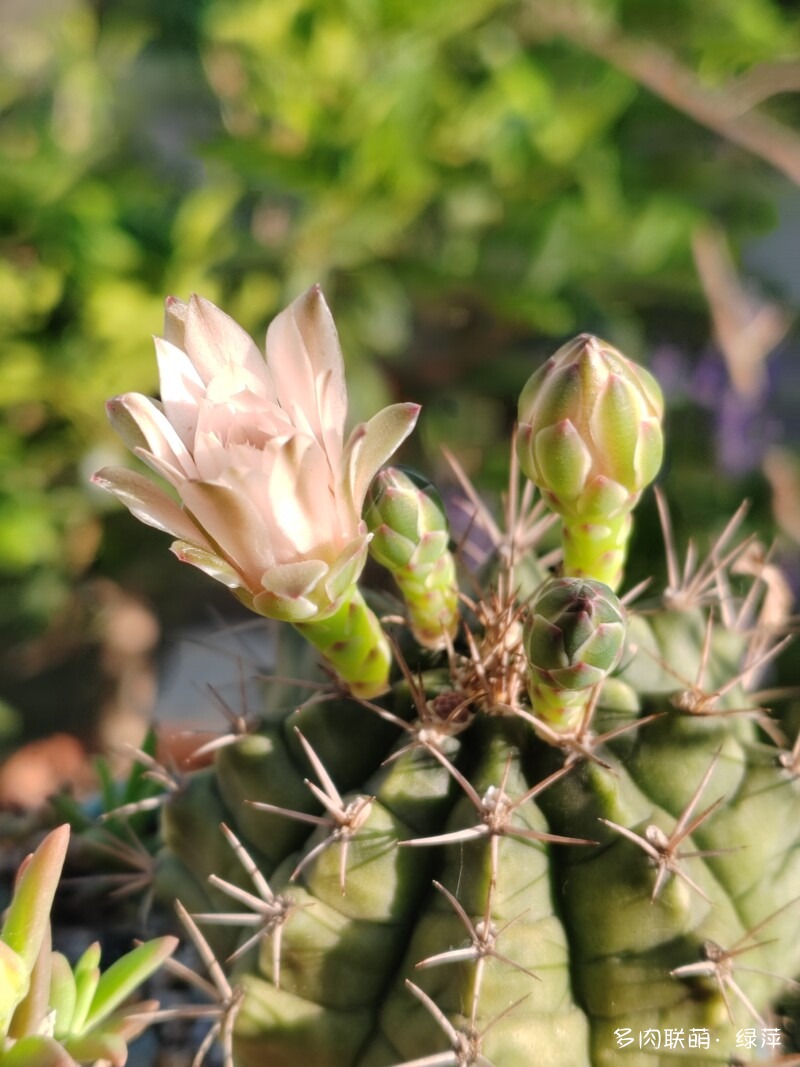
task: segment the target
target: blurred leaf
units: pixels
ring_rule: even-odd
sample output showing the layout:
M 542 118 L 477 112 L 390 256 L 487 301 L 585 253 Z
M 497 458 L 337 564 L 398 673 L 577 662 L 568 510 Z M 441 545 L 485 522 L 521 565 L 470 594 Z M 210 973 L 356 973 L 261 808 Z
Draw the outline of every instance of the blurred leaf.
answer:
M 109 967 L 101 976 L 90 1010 L 81 1032 L 87 1033 L 100 1026 L 105 1019 L 143 982 L 154 973 L 175 950 L 178 944 L 178 938 L 166 936 L 139 945 Z
M 49 927 L 52 903 L 61 873 L 69 840 L 69 826 L 63 825 L 50 833 L 26 861 L 17 880 L 11 902 L 7 910 L 0 935 L 4 943 L 19 955 L 29 973 L 33 967 L 39 952 L 45 933 Z
M 54 1033 L 60 1036 L 69 1032 L 76 1005 L 77 989 L 73 972 L 66 957 L 54 951 L 52 958 L 50 1007 L 55 1012 Z
M 47 1037 L 29 1036 L 22 1039 L 0 1057 L 3 1067 L 78 1067 L 76 1061 L 54 1040 Z

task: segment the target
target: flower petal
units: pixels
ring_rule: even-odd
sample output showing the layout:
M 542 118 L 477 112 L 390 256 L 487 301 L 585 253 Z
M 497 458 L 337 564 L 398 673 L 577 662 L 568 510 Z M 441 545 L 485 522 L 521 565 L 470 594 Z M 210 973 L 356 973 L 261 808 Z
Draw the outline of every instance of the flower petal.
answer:
M 212 551 L 199 547 L 195 544 L 180 540 L 176 540 L 169 548 L 180 561 L 189 563 L 234 591 L 245 588 L 242 576 L 224 559 Z
M 158 404 L 149 398 L 137 393 L 128 393 L 112 399 L 106 405 L 109 418 L 114 428 L 133 451 L 144 447 L 157 458 L 165 461 L 182 472 L 187 477 L 196 477 L 196 469 L 192 456 Z
M 193 294 L 188 305 L 185 321 L 184 349 L 204 382 L 209 382 L 214 375 L 228 363 L 232 362 L 245 368 L 258 377 L 270 391 L 269 376 L 264 358 L 251 338 L 235 321 L 210 302 Z
M 186 316 L 188 311 L 188 306 L 185 302 L 174 296 L 167 296 L 165 303 L 164 330 L 164 340 L 182 350 L 184 349 Z
M 273 523 L 300 557 L 306 556 L 326 545 L 337 545 L 341 538 L 336 502 L 331 491 L 331 474 L 325 454 L 314 437 L 296 434 L 272 449 L 273 458 L 266 489 L 266 498 Z M 359 517 L 354 515 L 350 525 L 354 526 Z M 322 553 L 329 558 L 331 553 Z
M 347 411 L 347 397 L 342 354 L 337 330 L 332 316 L 319 285 L 315 285 L 292 303 L 292 310 L 300 333 L 309 356 L 316 380 L 317 402 L 323 429 L 334 428 L 338 430 L 340 446 L 342 441 Z
M 138 520 L 183 540 L 207 547 L 208 543 L 200 529 L 167 493 L 139 473 L 123 468 L 105 467 L 93 475 L 92 482 L 115 495 Z
M 178 489 L 188 510 L 224 556 L 243 577 L 245 585 L 252 590 L 258 589 L 262 572 L 275 562 L 274 550 L 270 542 L 268 530 L 245 494 L 229 486 L 196 481 L 186 481 Z
M 124 444 L 132 451 L 141 448 L 149 450 L 148 439 L 131 413 L 124 402 L 126 396 L 119 396 L 106 401 L 106 411 L 108 419 L 116 433 L 122 438 Z
M 348 441 L 345 451 L 345 458 L 350 460 L 350 471 L 348 477 L 353 502 L 357 515 L 361 514 L 366 493 L 372 480 L 379 469 L 392 455 L 414 428 L 420 411 L 420 404 L 407 403 L 393 405 L 382 410 L 366 423 L 356 428 Z
M 202 402 L 204 394 L 204 384 L 185 352 L 162 338 L 154 338 L 159 371 L 161 400 L 166 416 L 187 449 L 192 450 L 197 424 L 199 406 Z
M 279 402 L 287 412 L 292 413 L 300 409 L 312 431 L 337 466 L 341 452 L 347 408 L 343 362 L 335 325 L 319 286 L 314 286 L 278 315 L 269 326 L 267 333 L 267 357 Z M 300 421 L 293 413 L 293 420 L 299 425 Z
M 279 565 L 269 569 L 262 575 L 261 581 L 264 591 L 254 598 L 255 609 L 268 617 L 290 622 L 299 622 L 311 618 L 319 612 L 316 602 L 308 595 L 313 593 L 322 578 L 328 571 L 328 566 L 321 560 L 305 560 L 294 563 Z
M 297 623 L 311 620 L 317 615 L 319 610 L 314 602 L 306 598 L 286 598 L 270 592 L 263 592 L 253 596 L 252 610 L 265 617 L 279 621 L 291 623 Z
M 305 596 L 314 590 L 323 576 L 328 572 L 328 565 L 322 560 L 303 560 L 294 563 L 277 565 L 265 571 L 261 578 L 261 583 L 264 589 L 282 596 L 294 598 Z
M 207 384 L 206 397 L 211 404 L 231 404 L 237 408 L 237 397 L 251 398 L 245 401 L 245 406 L 251 406 L 255 403 L 268 410 L 273 410 L 273 418 L 277 418 L 283 422 L 287 428 L 291 426 L 290 421 L 275 400 L 271 390 L 266 387 L 263 377 L 252 373 L 248 368 L 233 363 L 229 363 L 214 374 Z
M 157 457 L 146 448 L 135 448 L 132 453 L 178 491 L 181 485 L 186 481 L 186 475 L 171 463 Z
M 332 603 L 338 600 L 358 579 L 363 569 L 367 559 L 368 547 L 371 535 L 366 533 L 362 533 L 347 545 L 331 568 L 325 583 L 326 592 Z

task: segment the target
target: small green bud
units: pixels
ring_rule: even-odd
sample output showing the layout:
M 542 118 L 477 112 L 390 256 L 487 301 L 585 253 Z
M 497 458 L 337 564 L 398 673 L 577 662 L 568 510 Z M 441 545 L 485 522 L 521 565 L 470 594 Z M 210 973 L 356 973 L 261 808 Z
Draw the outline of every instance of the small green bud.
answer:
M 416 561 L 415 554 L 430 552 L 430 544 L 433 539 L 440 545 L 436 557 L 446 550 L 449 537 L 448 524 L 443 503 L 435 487 L 422 476 L 413 471 L 396 468 L 386 468 L 377 474 L 368 490 L 363 517 L 372 536 L 370 552 L 375 560 L 392 571 Z
M 564 516 L 589 520 L 616 518 L 632 509 L 642 491 L 656 475 L 661 464 L 663 449 L 661 426 L 663 403 L 660 388 L 650 374 L 606 343 L 585 333 L 559 349 L 557 353 L 533 374 L 522 391 L 519 402 L 519 457 L 522 470 L 540 489 L 553 509 Z
M 587 691 L 602 681 L 618 664 L 623 652 L 626 626 L 624 609 L 611 589 L 599 581 L 573 578 L 556 578 L 546 583 L 533 602 L 525 625 L 523 641 L 529 668 L 529 691 L 534 711 L 553 721 L 560 721 L 563 710 L 586 707 Z
M 376 475 L 367 494 L 363 516 L 372 537 L 369 548 L 374 559 L 391 572 L 402 592 L 408 611 L 413 632 L 422 645 L 432 648 L 442 648 L 458 627 L 458 602 L 454 560 L 448 548 L 449 530 L 444 505 L 435 487 L 418 473 L 397 468 L 386 468 Z

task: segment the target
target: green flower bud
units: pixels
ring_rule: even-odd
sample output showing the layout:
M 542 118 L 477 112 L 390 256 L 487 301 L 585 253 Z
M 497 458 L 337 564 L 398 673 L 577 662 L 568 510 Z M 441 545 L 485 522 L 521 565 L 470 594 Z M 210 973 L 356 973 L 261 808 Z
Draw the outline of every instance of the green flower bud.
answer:
M 434 553 L 437 558 L 447 547 L 449 532 L 444 505 L 435 487 L 422 476 L 412 471 L 399 468 L 386 468 L 376 475 L 367 493 L 363 517 L 371 534 L 370 553 L 380 564 L 392 571 L 418 561 L 417 556 Z M 431 549 L 431 543 L 438 547 Z
M 449 530 L 444 505 L 434 486 L 417 473 L 397 468 L 386 468 L 376 475 L 367 494 L 363 516 L 372 537 L 369 548 L 374 559 L 392 573 L 404 597 L 415 636 L 425 647 L 440 648 L 454 635 L 458 625 L 457 589 L 454 560 L 448 548 Z
M 529 668 L 529 691 L 534 711 L 551 721 L 562 722 L 565 712 L 585 708 L 589 690 L 602 681 L 618 664 L 624 648 L 625 628 L 624 609 L 611 589 L 601 582 L 586 579 L 560 578 L 547 582 L 534 600 L 525 626 L 523 641 Z
M 540 489 L 545 500 L 563 519 L 564 573 L 576 577 L 596 578 L 615 588 L 620 584 L 631 522 L 630 514 L 642 491 L 658 472 L 664 452 L 661 425 L 663 402 L 659 387 L 650 374 L 607 344 L 585 333 L 566 345 L 532 375 L 522 391 L 519 402 L 518 452 L 521 469 Z
M 606 520 L 622 515 L 634 506 L 640 493 L 655 476 L 661 464 L 663 449 L 661 429 L 663 406 L 661 390 L 650 374 L 607 344 L 585 333 L 566 345 L 532 375 L 524 387 L 519 400 L 519 457 L 522 470 L 540 489 L 554 510 L 565 516 L 590 520 Z

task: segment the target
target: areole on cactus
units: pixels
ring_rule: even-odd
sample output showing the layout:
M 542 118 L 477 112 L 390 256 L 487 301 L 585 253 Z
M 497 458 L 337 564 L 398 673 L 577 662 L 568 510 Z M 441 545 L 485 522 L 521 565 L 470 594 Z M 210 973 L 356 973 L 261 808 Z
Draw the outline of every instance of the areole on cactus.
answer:
M 151 445 L 136 444 L 182 495 L 183 510 L 122 473 L 104 477 L 135 513 L 193 544 L 257 611 L 266 593 L 311 605 L 306 619 L 281 609 L 279 675 L 323 685 L 309 637 L 347 684 L 308 692 L 276 679 L 258 722 L 219 741 L 213 766 L 193 774 L 164 803 L 156 890 L 196 914 L 206 952 L 231 960 L 214 1024 L 226 1035 L 227 1067 L 606 1067 L 695 1067 L 736 1063 L 745 1030 L 776 1033 L 771 1012 L 800 970 L 800 837 L 797 745 L 789 752 L 752 693 L 763 667 L 782 647 L 775 618 L 761 624 L 771 571 L 751 558 L 738 579 L 730 571 L 752 544 L 731 545 L 733 525 L 701 565 L 676 574 L 674 545 L 668 544 L 669 587 L 638 610 L 617 596 L 632 508 L 661 463 L 660 392 L 649 376 L 608 346 L 582 336 L 536 372 L 521 396 L 520 464 L 561 518 L 565 534 L 561 574 L 549 577 L 533 542 L 542 508 L 511 478 L 506 529 L 476 504 L 475 518 L 495 544 L 495 555 L 457 598 L 444 513 L 426 484 L 393 468 L 366 485 L 410 427 L 417 409 L 402 406 L 384 420 L 395 429 L 351 450 L 346 516 L 299 560 L 270 562 L 272 518 L 261 514 L 226 543 L 223 528 L 195 514 L 192 481 L 162 420 L 183 418 L 183 405 L 162 417 L 140 400 L 120 402 L 118 412 L 134 412 Z M 298 434 L 339 455 L 304 409 L 317 367 L 316 397 L 339 372 L 316 357 L 334 327 L 309 327 L 321 306 L 316 296 L 303 298 L 267 341 L 291 336 L 278 360 L 301 360 L 301 372 L 280 366 L 272 393 L 262 381 L 246 395 L 217 385 L 207 368 L 228 365 L 227 343 L 246 347 L 235 328 L 196 301 L 175 344 L 198 370 L 191 403 L 213 392 L 213 425 L 227 427 L 226 448 L 255 447 L 258 405 L 264 403 L 273 427 L 290 419 Z M 342 620 L 369 536 L 374 557 L 394 575 L 406 603 L 405 625 L 369 614 L 363 627 Z M 313 486 L 338 491 L 314 458 L 288 514 L 311 507 Z M 391 675 L 368 672 L 369 650 L 387 644 L 389 627 L 397 653 Z M 202 468 L 211 490 L 240 486 L 237 464 Z M 204 417 L 181 428 L 202 455 Z M 276 464 L 295 462 L 280 443 L 261 442 Z M 269 569 L 296 565 L 298 580 L 276 582 Z M 216 324 L 190 341 L 192 315 Z M 434 625 L 419 613 L 430 591 Z

